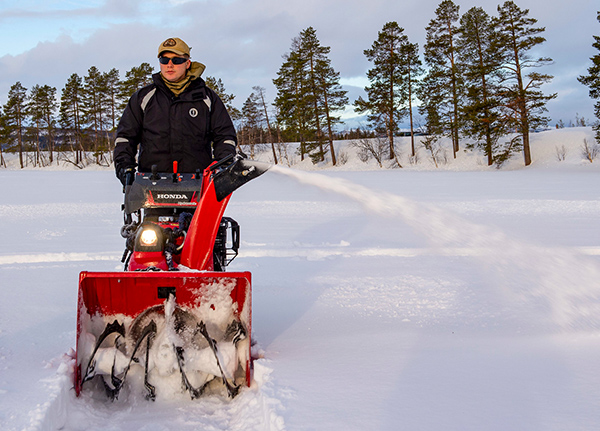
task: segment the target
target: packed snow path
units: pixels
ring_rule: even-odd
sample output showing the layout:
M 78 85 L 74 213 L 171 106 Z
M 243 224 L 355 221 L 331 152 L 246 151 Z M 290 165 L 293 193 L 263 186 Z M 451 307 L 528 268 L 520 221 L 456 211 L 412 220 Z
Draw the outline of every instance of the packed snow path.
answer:
M 71 386 L 69 350 L 74 346 L 77 279 L 80 270 L 120 270 L 120 197 L 112 172 L 1 172 L 0 211 L 5 226 L 0 261 L 0 280 L 3 297 L 0 308 L 0 428 L 8 430 L 98 429 L 121 430 L 229 429 L 283 430 L 393 429 L 454 430 L 553 430 L 594 429 L 600 427 L 600 377 L 596 371 L 600 358 L 598 277 L 600 238 L 597 220 L 600 207 L 595 171 L 534 170 L 505 172 L 414 172 L 398 171 L 330 173 L 323 175 L 269 173 L 236 192 L 227 213 L 242 225 L 242 250 L 232 269 L 253 271 L 253 330 L 265 357 L 257 362 L 256 383 L 231 402 L 217 397 L 191 401 L 185 399 L 152 403 L 136 398 L 113 403 L 74 397 Z

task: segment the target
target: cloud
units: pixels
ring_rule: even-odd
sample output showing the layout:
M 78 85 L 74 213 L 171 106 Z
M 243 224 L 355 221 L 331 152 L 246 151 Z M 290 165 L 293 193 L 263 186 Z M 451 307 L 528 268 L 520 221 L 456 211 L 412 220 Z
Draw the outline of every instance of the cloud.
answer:
M 0 9 L 0 22 L 4 22 L 10 19 L 29 20 L 43 19 L 47 21 L 77 18 L 98 17 L 130 17 L 132 13 L 137 14 L 140 10 L 139 6 L 141 2 L 138 0 L 133 1 L 107 0 L 106 1 L 86 2 L 82 5 L 73 2 L 55 1 L 26 1 L 14 3 L 8 8 L 4 8 Z
M 0 103 L 4 103 L 9 87 L 19 80 L 28 88 L 36 84 L 56 86 L 59 92 L 73 72 L 84 76 L 91 65 L 105 72 L 116 67 L 123 77 L 126 71 L 146 61 L 157 68 L 156 51 L 158 44 L 168 37 L 179 36 L 191 45 L 193 58 L 207 65 L 205 74 L 221 78 L 229 92 L 236 94 L 235 104 L 241 106 L 256 84 L 266 88 L 268 97 L 272 100 L 276 94 L 272 82 L 294 37 L 309 26 L 315 27 L 321 44 L 331 47 L 330 57 L 334 67 L 348 83 L 351 99 L 358 97 L 364 84 L 357 84 L 371 66 L 362 52 L 369 48 L 386 22 L 396 20 L 411 40 L 423 47 L 426 27 L 440 1 L 434 0 L 315 0 L 227 0 L 184 1 L 180 0 L 126 0 L 54 2 L 25 0 L 10 9 L 0 10 L 0 33 L 5 32 L 3 40 L 24 40 L 23 48 L 17 50 L 18 43 L 0 48 Z M 587 88 L 577 82 L 577 76 L 584 74 L 591 63 L 588 58 L 594 54 L 592 35 L 600 33 L 600 26 L 596 20 L 597 7 L 584 0 L 569 2 L 550 0 L 541 5 L 538 0 L 516 0 L 518 7 L 530 9 L 530 17 L 538 19 L 538 25 L 546 27 L 546 43 L 540 47 L 538 54 L 554 58 L 554 64 L 543 71 L 555 75 L 553 83 L 543 88 L 546 93 L 559 92 L 559 97 L 548 105 L 552 118 L 568 121 L 577 113 L 587 118 L 593 118 L 592 103 L 587 94 Z M 463 14 L 472 6 L 481 6 L 490 14 L 495 14 L 498 2 L 490 0 L 457 0 Z M 21 25 L 4 25 L 15 20 Z

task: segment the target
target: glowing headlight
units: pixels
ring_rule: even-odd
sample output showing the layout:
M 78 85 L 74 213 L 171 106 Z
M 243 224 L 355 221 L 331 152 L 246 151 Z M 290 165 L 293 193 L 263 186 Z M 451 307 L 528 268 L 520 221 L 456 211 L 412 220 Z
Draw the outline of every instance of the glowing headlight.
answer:
M 143 230 L 140 236 L 140 241 L 141 245 L 150 247 L 152 246 L 156 246 L 158 242 L 158 237 L 156 231 L 152 229 L 147 229 Z

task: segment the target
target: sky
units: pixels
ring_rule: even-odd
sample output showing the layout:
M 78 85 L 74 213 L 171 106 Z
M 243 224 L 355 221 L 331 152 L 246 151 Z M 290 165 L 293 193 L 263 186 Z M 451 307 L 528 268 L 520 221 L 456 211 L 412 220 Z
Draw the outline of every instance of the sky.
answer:
M 168 37 L 180 37 L 192 47 L 192 59 L 207 65 L 204 75 L 222 79 L 228 93 L 236 94 L 233 104 L 240 108 L 255 86 L 265 87 L 268 100 L 272 101 L 276 94 L 272 81 L 291 46 L 291 40 L 310 25 L 314 28 L 322 45 L 331 47 L 330 58 L 352 103 L 359 95 L 365 97 L 366 72 L 372 66 L 362 52 L 371 46 L 385 23 L 396 20 L 411 41 L 419 44 L 421 51 L 425 41 L 425 28 L 434 16 L 439 0 L 122 0 L 0 0 L 0 65 L 3 71 L 0 77 L 0 103 L 5 104 L 10 87 L 18 81 L 27 89 L 37 84 L 55 86 L 59 95 L 70 75 L 76 73 L 83 77 L 92 65 L 104 72 L 117 68 L 123 79 L 126 71 L 147 61 L 158 71 L 157 46 Z M 552 126 L 561 119 L 567 125 L 578 117 L 593 121 L 593 101 L 589 98 L 588 89 L 576 80 L 591 64 L 590 57 L 598 53 L 592 46 L 594 35 L 600 35 L 600 25 L 596 18 L 600 5 L 596 0 L 515 0 L 519 7 L 530 11 L 529 16 L 538 20 L 537 26 L 545 27 L 545 43 L 537 47 L 533 55 L 553 58 L 553 63 L 539 71 L 555 76 L 553 81 L 542 88 L 546 94 L 557 93 L 558 97 L 547 105 Z M 491 16 L 496 14 L 499 0 L 455 0 L 462 14 L 474 6 L 482 6 Z M 343 114 L 347 127 L 357 127 L 354 111 L 350 108 Z

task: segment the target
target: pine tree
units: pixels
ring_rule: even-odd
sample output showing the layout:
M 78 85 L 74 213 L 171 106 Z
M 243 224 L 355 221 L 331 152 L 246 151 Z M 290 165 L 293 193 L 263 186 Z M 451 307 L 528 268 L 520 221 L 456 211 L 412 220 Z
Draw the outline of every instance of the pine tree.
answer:
M 300 33 L 299 38 L 298 52 L 303 61 L 304 67 L 304 78 L 306 82 L 306 86 L 308 90 L 306 94 L 307 102 L 312 108 L 311 129 L 314 129 L 314 134 L 311 138 L 312 143 L 309 145 L 308 149 L 314 162 L 320 161 L 324 161 L 326 152 L 323 145 L 324 141 L 323 127 L 324 115 L 324 98 L 320 87 L 321 83 L 318 74 L 318 68 L 321 67 L 321 74 L 325 66 L 318 64 L 327 62 L 327 56 L 330 52 L 330 48 L 321 45 L 316 35 L 316 31 L 313 27 L 309 27 Z
M 25 129 L 25 125 L 28 113 L 27 110 L 27 89 L 23 87 L 21 83 L 17 81 L 9 90 L 7 102 L 4 107 L 4 116 L 5 124 L 10 140 L 16 139 L 17 147 L 18 146 L 20 167 L 24 169 L 23 151 L 24 153 L 23 142 L 23 136 Z
M 389 159 L 395 159 L 394 136 L 398 130 L 398 125 L 406 113 L 404 105 L 406 101 L 406 94 L 403 88 L 403 72 L 402 47 L 408 44 L 408 38 L 404 33 L 404 29 L 399 26 L 396 21 L 386 23 L 378 34 L 378 39 L 373 43 L 371 48 L 363 51 L 369 61 L 373 62 L 374 67 L 366 73 L 371 85 L 365 87 L 368 99 L 367 101 L 360 97 L 354 103 L 356 113 L 368 113 L 368 122 L 379 132 L 383 132 L 387 135 L 389 148 Z
M 4 166 L 6 169 L 7 165 L 3 155 L 3 150 L 2 148 L 4 144 L 8 143 L 9 139 L 8 132 L 7 134 L 6 119 L 4 113 L 0 110 L 0 166 Z
M 242 140 L 250 149 L 250 158 L 254 160 L 255 154 L 255 145 L 261 142 L 262 132 L 263 112 L 261 108 L 258 96 L 254 93 L 251 93 L 244 103 L 242 109 L 242 114 L 243 122 L 242 133 L 243 137 Z
M 459 64 L 456 45 L 459 32 L 457 25 L 459 18 L 459 7 L 451 0 L 443 0 L 436 10 L 436 17 L 432 19 L 426 28 L 425 61 L 429 67 L 427 78 L 428 91 L 420 91 L 421 96 L 424 97 L 422 110 L 436 117 L 441 131 L 449 136 L 452 140 L 454 159 L 459 149 L 459 140 L 461 100 L 463 95 L 463 85 L 462 74 L 459 68 Z
M 460 33 L 457 45 L 460 53 L 461 63 L 460 69 L 464 71 L 465 86 L 466 92 L 462 110 L 464 118 L 463 129 L 467 136 L 474 138 L 477 142 L 476 146 L 482 149 L 487 158 L 488 166 L 492 165 L 494 161 L 494 154 L 500 138 L 507 130 L 501 116 L 497 71 L 500 67 L 502 61 L 495 38 L 495 32 L 491 18 L 481 7 L 473 7 L 462 16 L 460 22 Z M 502 153 L 507 153 L 505 148 Z
M 321 111 L 319 108 L 319 99 L 317 93 L 317 86 L 315 74 L 316 61 L 325 54 L 316 36 L 315 30 L 311 27 L 301 31 L 295 41 L 297 48 L 299 72 L 299 77 L 303 91 L 303 102 L 306 110 L 303 116 L 304 130 L 303 136 L 306 138 L 305 147 L 306 151 L 314 162 L 323 161 L 325 155 L 323 144 L 321 124 Z
M 97 165 L 101 163 L 106 148 L 101 144 L 103 132 L 110 117 L 111 108 L 110 93 L 107 80 L 109 76 L 105 73 L 101 73 L 94 65 L 88 69 L 88 74 L 84 78 L 84 90 L 83 105 L 84 121 L 93 131 L 94 153 Z M 107 137 L 107 148 L 112 140 Z
M 424 132 L 428 135 L 435 136 L 439 139 L 443 134 L 444 128 L 440 109 L 438 108 L 444 104 L 444 95 L 440 90 L 443 86 L 439 74 L 427 73 L 419 83 L 417 90 L 417 95 L 421 103 L 419 107 L 419 113 L 425 117 L 425 121 Z
M 291 52 L 284 56 L 284 62 L 278 72 L 278 77 L 273 81 L 277 89 L 277 94 L 274 104 L 278 113 L 277 121 L 293 139 L 300 142 L 299 150 L 302 161 L 307 153 L 314 162 L 324 161 L 328 151 L 330 151 L 332 163 L 337 163 L 333 143 L 333 126 L 341 120 L 335 116 L 336 112 L 344 108 L 347 103 L 346 92 L 339 83 L 339 75 L 332 66 L 329 58 L 330 48 L 321 44 L 313 27 L 308 27 L 292 40 Z M 324 144 L 329 141 L 329 150 Z
M 41 164 L 41 151 L 40 144 L 42 113 L 42 107 L 41 109 L 43 95 L 39 85 L 34 85 L 31 90 L 28 99 L 28 108 L 35 131 L 36 141 L 36 147 L 35 164 Z
M 299 49 L 300 42 L 299 38 L 293 38 L 290 52 L 283 57 L 284 61 L 277 73 L 278 77 L 272 80 L 278 91 L 274 101 L 277 112 L 277 122 L 284 128 L 284 132 L 293 140 L 300 142 L 299 150 L 302 161 L 308 152 L 307 142 L 314 133 L 310 123 L 313 116 L 313 106 L 310 95 L 310 89 L 305 76 L 305 68 L 306 60 L 302 58 Z
M 133 68 L 126 72 L 124 80 L 120 82 L 119 89 L 118 100 L 120 100 L 119 111 L 123 111 L 130 98 L 135 92 L 143 87 L 152 83 L 153 67 L 148 63 L 144 62 L 139 66 Z
M 111 130 L 115 130 L 117 124 L 119 108 L 121 104 L 120 97 L 121 83 L 118 69 L 113 68 L 108 72 L 104 74 L 105 93 L 104 96 L 105 108 L 103 113 L 106 121 L 110 127 Z
M 208 76 L 205 81 L 207 86 L 216 92 L 219 97 L 223 102 L 227 110 L 231 117 L 233 121 L 240 119 L 241 115 L 240 111 L 232 104 L 235 95 L 227 93 L 225 86 L 221 79 L 217 79 L 213 77 Z
M 596 141 L 600 143 L 600 52 L 590 58 L 592 65 L 588 69 L 588 75 L 579 76 L 578 79 L 582 84 L 589 87 L 589 97 L 595 100 L 599 100 L 594 104 L 595 115 L 599 122 L 594 127 L 596 134 Z M 593 36 L 594 40 L 593 47 L 599 51 L 600 51 L 600 36 Z M 597 19 L 600 23 L 600 10 L 597 14 Z
M 549 119 L 541 115 L 547 110 L 545 106 L 546 102 L 556 97 L 556 94 L 544 95 L 540 89 L 543 84 L 551 80 L 552 76 L 535 72 L 526 73 L 526 69 L 531 68 L 536 69 L 551 62 L 550 58 L 533 58 L 528 54 L 531 49 L 543 43 L 546 39 L 539 35 L 546 30 L 542 27 L 534 27 L 538 20 L 528 17 L 529 9 L 522 10 L 513 1 L 506 1 L 502 6 L 498 6 L 499 15 L 494 21 L 500 47 L 502 47 L 503 65 L 501 71 L 504 99 L 505 117 L 520 136 L 523 150 L 525 166 L 531 164 L 531 153 L 529 141 L 530 130 L 547 125 Z
M 42 164 L 41 155 L 41 139 L 42 131 L 45 131 L 45 135 L 48 143 L 49 159 L 51 164 L 53 161 L 54 141 L 54 133 L 56 124 L 55 115 L 58 105 L 56 99 L 56 88 L 45 85 L 43 86 L 35 85 L 30 92 L 28 108 L 31 118 L 36 130 L 37 151 L 36 156 L 38 164 Z
M 417 93 L 419 78 L 423 72 L 421 60 L 419 58 L 419 51 L 418 44 L 408 42 L 408 41 L 401 46 L 400 53 L 403 65 L 402 70 L 403 79 L 402 89 L 408 104 L 408 109 L 410 129 L 411 145 L 411 154 L 414 158 L 415 154 L 414 120 L 413 119 L 413 95 Z
M 341 122 L 339 115 L 335 117 L 334 113 L 343 110 L 348 103 L 347 91 L 343 89 L 340 83 L 340 74 L 332 66 L 329 58 L 325 57 L 317 60 L 315 69 L 318 97 L 320 98 L 326 129 L 326 133 L 333 165 L 335 166 L 337 162 L 333 143 L 334 137 L 333 126 Z M 327 48 L 327 53 L 329 52 L 329 48 Z
M 90 126 L 94 133 L 94 150 L 98 162 L 99 150 L 99 137 L 102 126 L 102 93 L 104 89 L 103 75 L 94 65 L 88 69 L 88 74 L 84 77 L 83 98 L 82 110 L 84 123 Z
M 73 149 L 75 154 L 75 159 L 74 163 L 78 166 L 81 163 L 83 155 L 82 130 L 83 124 L 83 109 L 84 92 L 83 81 L 81 77 L 75 73 L 71 75 L 62 91 L 60 106 L 60 116 L 59 121 L 63 134 L 63 139 L 68 141 Z

